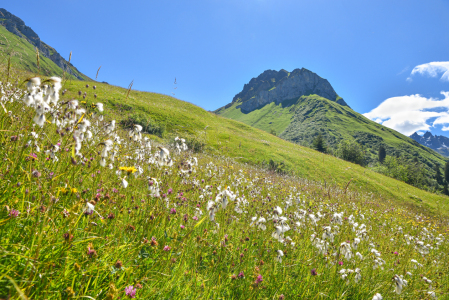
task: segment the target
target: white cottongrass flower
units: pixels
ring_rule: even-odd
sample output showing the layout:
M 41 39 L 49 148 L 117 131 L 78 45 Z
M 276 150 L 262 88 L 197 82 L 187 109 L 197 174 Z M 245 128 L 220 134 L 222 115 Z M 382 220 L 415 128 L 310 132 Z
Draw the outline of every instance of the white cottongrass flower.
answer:
M 37 88 L 41 85 L 41 79 L 38 77 L 34 77 L 29 79 L 26 85 L 27 89 L 30 93 L 33 93 L 36 89 Z
M 356 283 L 358 283 L 361 279 L 362 278 L 361 274 L 361 270 L 358 268 L 356 268 L 355 271 L 355 276 L 354 278 Z
M 279 216 L 282 215 L 282 209 L 278 206 L 276 206 L 273 210 L 273 212 L 274 214 Z
M 95 103 L 95 105 L 99 112 L 103 112 L 104 111 L 104 107 L 103 103 Z
M 382 300 L 383 298 L 380 293 L 376 293 L 372 299 L 373 300 Z
M 121 179 L 122 186 L 123 188 L 127 188 L 128 184 L 128 183 L 125 178 L 127 177 L 125 175 L 125 177 Z
M 342 242 L 340 246 L 340 253 L 348 260 L 352 258 L 352 253 L 350 244 L 346 242 Z
M 279 254 L 275 257 L 275 261 L 280 262 L 278 263 L 282 263 L 282 258 L 284 255 L 284 254 L 282 250 L 277 250 L 277 254 Z
M 393 278 L 393 279 L 395 282 L 395 291 L 397 294 L 401 294 L 403 287 L 407 285 L 407 281 L 402 278 L 401 276 L 395 275 Z

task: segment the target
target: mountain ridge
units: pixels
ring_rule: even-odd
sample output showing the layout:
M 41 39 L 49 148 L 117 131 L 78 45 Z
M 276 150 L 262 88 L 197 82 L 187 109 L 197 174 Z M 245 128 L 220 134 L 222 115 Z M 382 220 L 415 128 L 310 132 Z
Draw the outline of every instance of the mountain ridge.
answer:
M 40 54 L 54 62 L 58 67 L 65 71 L 79 80 L 84 80 L 89 79 L 86 75 L 82 74 L 75 66 L 66 60 L 52 47 L 45 43 L 41 40 L 36 32 L 34 32 L 32 28 L 26 25 L 24 21 L 15 15 L 3 8 L 0 8 L 0 24 L 4 27 L 10 32 L 18 37 L 26 39 L 30 44 L 39 49 Z
M 432 135 L 432 133 L 428 131 L 422 136 L 420 135 L 416 132 L 409 136 L 411 138 L 422 145 L 423 145 L 447 157 L 449 156 L 449 138 L 441 135 L 440 136 L 436 135 Z

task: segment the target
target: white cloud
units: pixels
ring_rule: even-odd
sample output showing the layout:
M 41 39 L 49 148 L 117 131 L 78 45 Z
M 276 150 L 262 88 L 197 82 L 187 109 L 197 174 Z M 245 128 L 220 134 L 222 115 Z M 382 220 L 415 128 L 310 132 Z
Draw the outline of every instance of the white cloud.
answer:
M 398 131 L 408 136 L 417 131 L 426 131 L 436 125 L 445 125 L 449 124 L 449 92 L 440 92 L 445 97 L 442 99 L 426 98 L 418 94 L 388 98 L 377 107 L 369 112 L 364 114 L 364 116 L 379 123 L 382 122 L 383 125 Z M 428 119 L 435 118 L 432 124 L 428 124 Z M 432 111 L 432 109 L 436 109 L 437 107 L 439 111 Z
M 425 64 L 419 65 L 413 68 L 411 75 L 416 75 L 414 74 L 418 73 L 422 75 L 428 75 L 432 77 L 436 77 L 440 74 L 443 73 L 439 80 L 445 81 L 449 81 L 449 62 L 431 62 Z M 411 77 L 407 77 L 407 81 L 411 82 Z

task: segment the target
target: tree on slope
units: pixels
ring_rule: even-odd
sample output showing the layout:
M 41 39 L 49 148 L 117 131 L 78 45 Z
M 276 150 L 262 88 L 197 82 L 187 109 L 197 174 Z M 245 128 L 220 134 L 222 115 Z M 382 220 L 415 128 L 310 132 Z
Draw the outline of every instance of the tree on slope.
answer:
M 314 139 L 313 144 L 313 148 L 318 151 L 325 153 L 326 152 L 326 148 L 325 141 L 321 133 L 319 133 L 317 137 Z
M 378 152 L 378 159 L 380 163 L 383 163 L 385 159 L 386 155 L 386 151 L 384 146 L 382 145 L 380 145 Z

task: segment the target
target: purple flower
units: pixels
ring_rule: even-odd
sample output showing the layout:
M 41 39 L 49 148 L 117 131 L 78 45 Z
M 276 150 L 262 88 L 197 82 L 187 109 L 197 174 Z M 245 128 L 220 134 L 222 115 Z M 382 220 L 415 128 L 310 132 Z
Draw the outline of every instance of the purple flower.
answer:
M 343 261 L 339 261 L 338 263 L 339 265 L 343 265 Z
M 135 298 L 136 293 L 137 289 L 136 289 L 131 285 L 132 286 L 125 287 L 125 294 L 130 298 Z
M 199 219 L 197 218 L 199 217 L 195 216 L 193 217 L 192 218 L 192 219 L 197 220 Z
M 171 188 L 167 190 L 169 191 L 166 193 L 171 194 L 172 194 L 173 190 Z
M 255 284 L 258 284 L 262 282 L 263 280 L 262 274 L 261 276 L 260 273 L 257 277 L 255 282 L 257 283 Z
M 181 229 L 185 229 L 185 226 L 183 225 L 180 226 Z
M 115 188 L 113 188 L 113 192 L 116 193 L 118 193 L 118 190 Z
M 317 274 L 316 270 L 314 267 L 311 271 L 311 275 L 316 276 Z
M 238 275 L 239 278 L 244 278 L 244 273 L 242 270 Z
M 170 214 L 176 214 L 176 210 L 177 209 L 173 208 L 170 210 Z
M 171 246 L 170 248 L 167 244 L 166 246 L 164 246 L 163 250 L 168 252 L 169 251 L 171 250 Z
M 17 216 L 21 213 L 17 210 L 13 209 L 11 209 L 9 213 L 9 216 L 12 217 L 19 217 Z
M 398 252 L 396 251 L 393 253 L 396 255 L 398 255 Z

